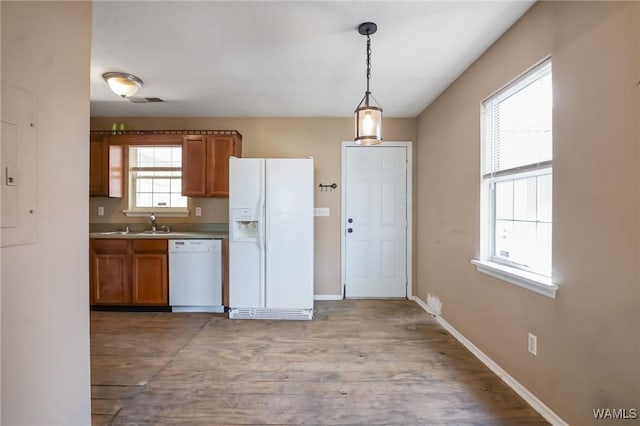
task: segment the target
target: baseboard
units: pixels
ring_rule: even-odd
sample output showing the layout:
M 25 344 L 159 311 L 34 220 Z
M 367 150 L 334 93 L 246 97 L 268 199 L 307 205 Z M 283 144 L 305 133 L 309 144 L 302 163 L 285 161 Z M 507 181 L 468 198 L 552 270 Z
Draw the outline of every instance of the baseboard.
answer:
M 568 426 L 568 424 L 526 388 L 511 376 L 456 329 L 439 315 L 432 310 L 423 300 L 416 296 L 412 296 L 412 299 L 430 315 L 464 346 L 471 352 L 521 397 L 535 410 L 551 424 L 559 426 Z
M 318 301 L 325 300 L 342 300 L 343 298 L 342 296 L 338 294 L 339 295 L 314 295 L 314 300 L 320 300 Z

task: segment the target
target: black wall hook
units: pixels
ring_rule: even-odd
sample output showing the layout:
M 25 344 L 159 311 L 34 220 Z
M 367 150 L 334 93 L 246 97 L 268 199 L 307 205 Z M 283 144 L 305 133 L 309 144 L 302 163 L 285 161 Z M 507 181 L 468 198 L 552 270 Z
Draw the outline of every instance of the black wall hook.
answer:
M 324 184 L 320 183 L 319 186 L 320 190 L 323 191 L 332 191 L 337 188 L 337 184 L 336 183 L 328 184 Z

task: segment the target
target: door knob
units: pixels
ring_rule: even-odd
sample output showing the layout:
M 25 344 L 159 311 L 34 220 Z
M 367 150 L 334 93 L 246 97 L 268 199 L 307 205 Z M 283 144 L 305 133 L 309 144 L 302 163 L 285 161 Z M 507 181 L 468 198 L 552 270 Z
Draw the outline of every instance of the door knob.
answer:
M 348 233 L 352 233 L 353 231 L 353 229 L 352 228 L 348 228 L 347 231 Z
M 353 223 L 353 219 L 351 218 L 349 218 L 348 221 L 348 223 Z

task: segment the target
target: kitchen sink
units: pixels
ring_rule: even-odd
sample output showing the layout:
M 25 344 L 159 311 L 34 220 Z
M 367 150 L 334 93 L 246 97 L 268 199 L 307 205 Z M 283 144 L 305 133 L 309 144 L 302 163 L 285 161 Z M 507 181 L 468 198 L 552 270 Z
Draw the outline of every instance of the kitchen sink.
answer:
M 149 231 L 113 231 L 97 232 L 93 235 L 105 237 L 124 238 L 142 238 L 175 239 L 185 238 L 189 239 L 198 238 L 207 238 L 206 233 L 174 231 Z
M 100 235 L 170 235 L 173 233 L 169 231 L 108 231 L 106 232 L 99 232 Z

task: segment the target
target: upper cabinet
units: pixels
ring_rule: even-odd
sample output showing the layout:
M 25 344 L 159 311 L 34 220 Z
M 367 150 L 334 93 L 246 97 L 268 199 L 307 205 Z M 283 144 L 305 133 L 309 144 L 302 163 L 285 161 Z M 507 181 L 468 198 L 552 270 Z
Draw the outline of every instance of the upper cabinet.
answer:
M 182 156 L 182 195 L 197 197 L 229 197 L 229 158 L 232 156 L 241 157 L 241 137 L 237 134 L 230 135 L 188 135 L 184 137 Z
M 199 135 L 185 136 L 182 147 L 182 195 L 203 197 L 207 195 L 207 172 L 208 168 L 207 151 L 207 147 L 208 143 L 207 136 Z
M 117 132 L 99 131 L 92 131 L 90 139 L 90 196 L 124 197 L 124 183 L 127 178 L 125 166 L 125 147 L 132 145 L 182 145 L 182 195 L 193 197 L 229 197 L 229 156 L 242 157 L 242 137 L 236 130 L 211 130 L 193 131 L 167 130 L 165 131 L 121 131 Z
M 90 196 L 115 197 L 124 197 L 124 150 L 122 145 L 114 145 L 110 144 L 107 136 L 103 135 L 94 135 L 92 134 L 90 138 L 90 169 L 89 188 Z

